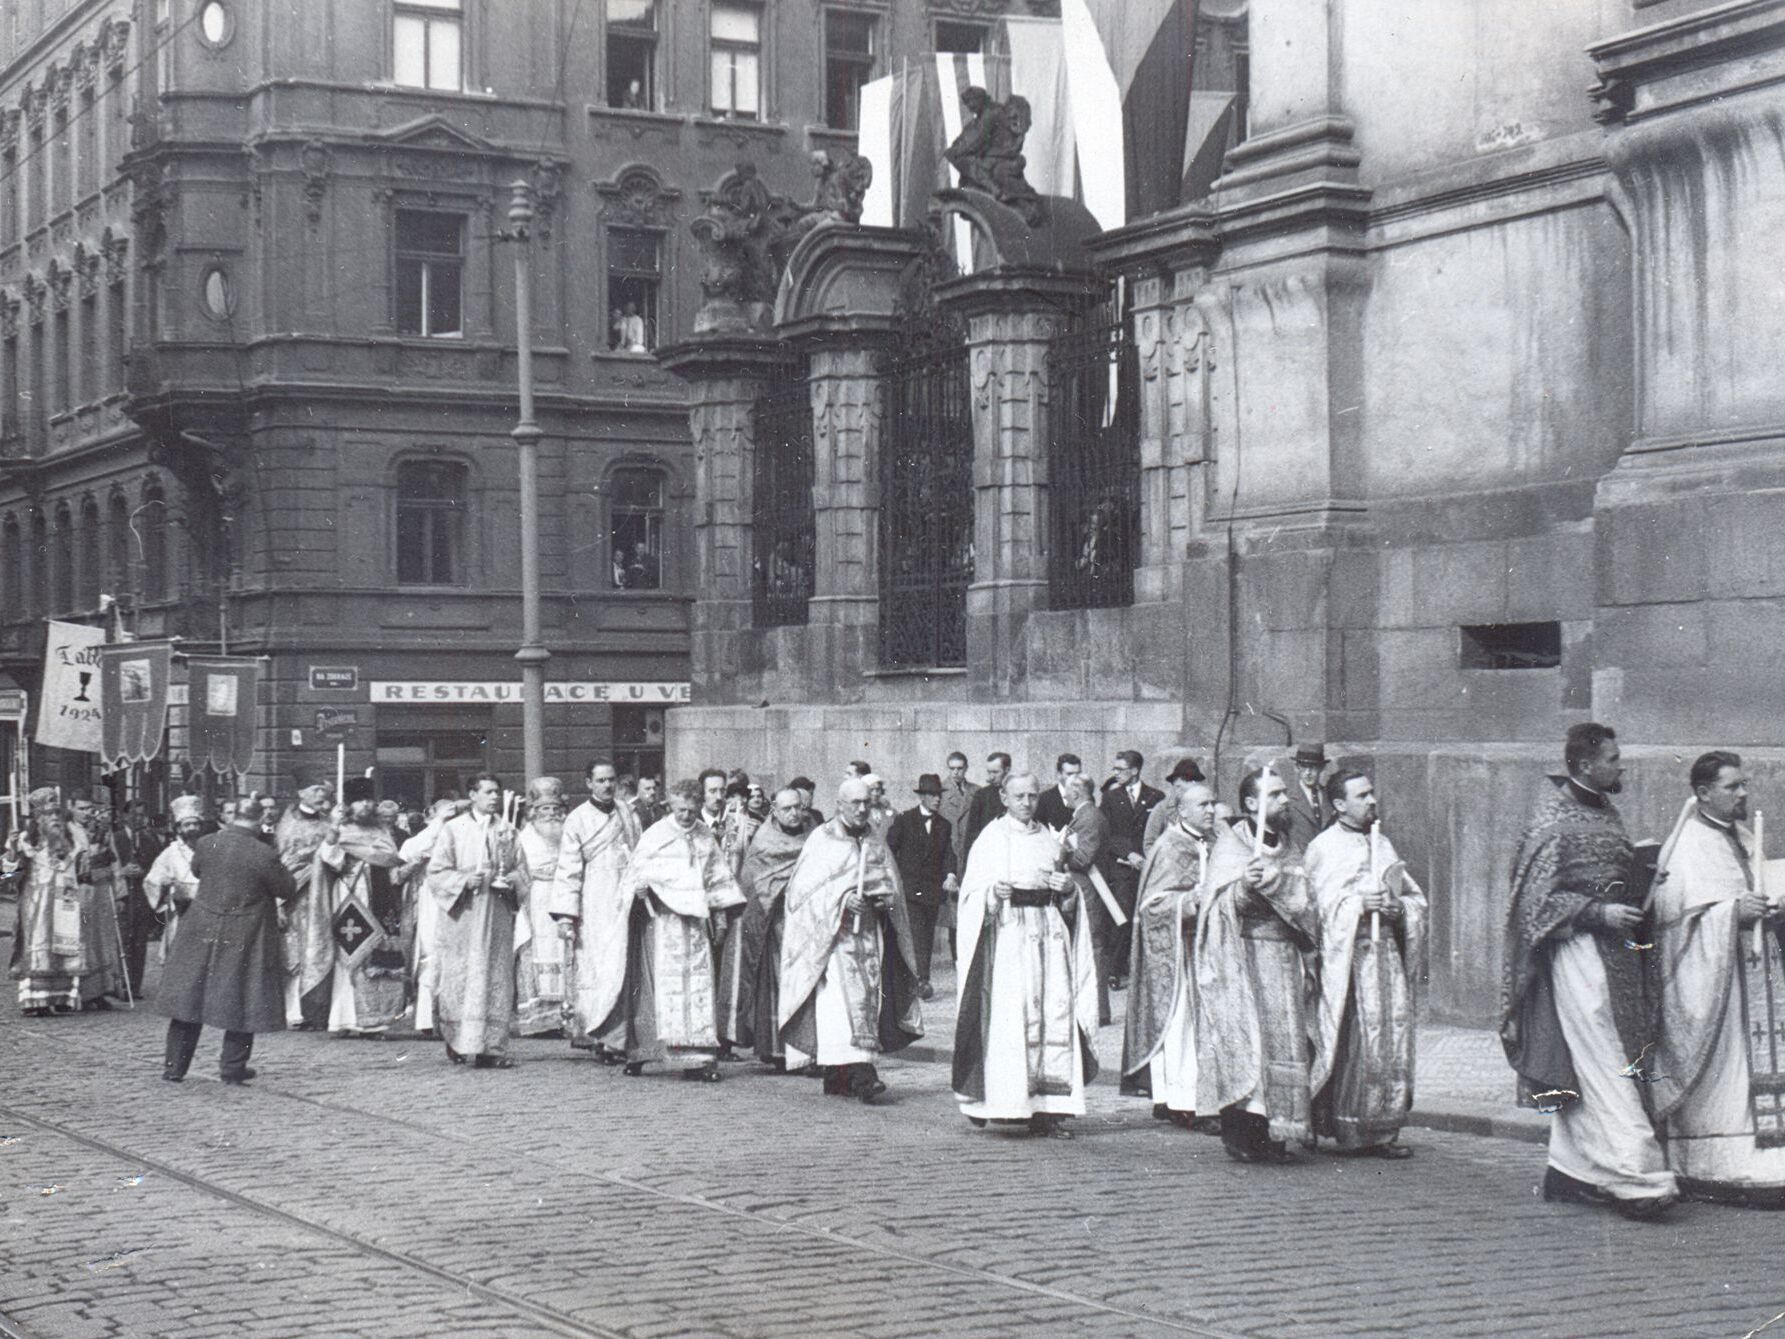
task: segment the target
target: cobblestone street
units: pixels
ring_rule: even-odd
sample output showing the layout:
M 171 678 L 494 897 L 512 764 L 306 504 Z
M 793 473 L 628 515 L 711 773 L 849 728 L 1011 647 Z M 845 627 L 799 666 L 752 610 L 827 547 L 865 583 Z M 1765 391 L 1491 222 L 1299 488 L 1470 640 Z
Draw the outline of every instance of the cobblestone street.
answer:
M 35 1339 L 452 1336 L 1037 1336 L 1620 1335 L 1745 1336 L 1785 1310 L 1779 1262 L 1785 1226 L 1773 1217 L 1688 1205 L 1659 1228 L 1539 1200 L 1542 1152 L 1527 1142 L 1423 1128 L 1408 1133 L 1420 1156 L 1402 1166 L 1313 1156 L 1294 1168 L 1238 1167 L 1213 1140 L 1158 1123 L 1102 1075 L 1072 1144 L 972 1131 L 946 1093 L 946 1001 L 929 1006 L 938 1033 L 915 1056 L 883 1066 L 895 1100 L 878 1110 L 821 1096 L 815 1083 L 738 1064 L 715 1089 L 653 1074 L 632 1081 L 552 1042 L 522 1042 L 515 1072 L 452 1069 L 434 1044 L 348 1042 L 295 1033 L 260 1039 L 257 1083 L 237 1090 L 214 1081 L 215 1036 L 181 1087 L 158 1080 L 161 1021 L 150 1012 L 23 1021 L 7 998 L 0 1023 L 7 1078 L 0 1104 L 0 1333 Z M 1113 1026 L 1100 1037 L 1106 1061 L 1120 1048 Z

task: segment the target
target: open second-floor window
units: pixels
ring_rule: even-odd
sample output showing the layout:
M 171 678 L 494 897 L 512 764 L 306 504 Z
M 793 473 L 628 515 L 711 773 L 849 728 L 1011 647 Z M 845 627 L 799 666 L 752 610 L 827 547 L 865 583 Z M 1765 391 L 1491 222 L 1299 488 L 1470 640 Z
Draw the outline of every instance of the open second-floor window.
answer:
M 462 334 L 462 293 L 465 220 L 461 215 L 431 211 L 398 209 L 395 216 L 396 287 L 395 327 L 399 333 L 429 337 L 456 337 Z
M 606 100 L 609 107 L 654 111 L 656 107 L 655 73 L 657 54 L 657 0 L 607 0 L 606 39 Z
M 853 11 L 833 9 L 824 12 L 825 68 L 825 123 L 832 129 L 852 131 L 858 129 L 861 86 L 873 78 L 876 63 L 877 37 L 875 16 Z
M 666 478 L 661 470 L 645 467 L 615 469 L 609 479 L 612 586 L 616 589 L 655 590 L 663 588 L 663 555 Z
M 618 352 L 645 353 L 657 347 L 660 284 L 660 241 L 657 233 L 633 229 L 611 228 L 607 232 L 610 348 Z
M 465 465 L 450 461 L 410 460 L 398 465 L 396 483 L 396 577 L 399 585 L 451 585 L 464 583 L 466 570 L 464 554 L 467 482 Z
M 754 120 L 761 116 L 761 11 L 751 6 L 715 2 L 710 12 L 710 107 L 717 116 Z
M 408 87 L 455 91 L 463 89 L 463 0 L 395 0 L 393 7 L 393 82 Z

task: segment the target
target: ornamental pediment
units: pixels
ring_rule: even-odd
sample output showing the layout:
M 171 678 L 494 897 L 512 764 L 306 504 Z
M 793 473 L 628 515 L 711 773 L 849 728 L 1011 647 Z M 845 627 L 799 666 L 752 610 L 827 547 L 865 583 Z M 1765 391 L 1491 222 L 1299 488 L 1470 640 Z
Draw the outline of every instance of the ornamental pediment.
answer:
M 475 155 L 502 156 L 502 152 L 488 141 L 465 131 L 438 114 L 432 114 L 376 134 L 373 138 L 377 142 L 400 150 L 426 150 Z

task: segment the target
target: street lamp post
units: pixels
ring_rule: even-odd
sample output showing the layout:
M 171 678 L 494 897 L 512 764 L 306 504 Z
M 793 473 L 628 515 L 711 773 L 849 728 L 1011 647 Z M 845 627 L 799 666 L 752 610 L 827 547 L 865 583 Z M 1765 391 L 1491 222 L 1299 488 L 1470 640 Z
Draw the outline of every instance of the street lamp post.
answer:
M 546 663 L 551 656 L 542 639 L 539 532 L 538 442 L 542 434 L 534 419 L 532 364 L 532 326 L 530 229 L 534 218 L 532 188 L 526 180 L 514 181 L 508 215 L 510 240 L 514 241 L 519 418 L 511 433 L 517 449 L 521 550 L 522 644 L 515 657 L 522 671 L 523 749 L 525 777 L 529 781 L 544 774 L 544 715 Z

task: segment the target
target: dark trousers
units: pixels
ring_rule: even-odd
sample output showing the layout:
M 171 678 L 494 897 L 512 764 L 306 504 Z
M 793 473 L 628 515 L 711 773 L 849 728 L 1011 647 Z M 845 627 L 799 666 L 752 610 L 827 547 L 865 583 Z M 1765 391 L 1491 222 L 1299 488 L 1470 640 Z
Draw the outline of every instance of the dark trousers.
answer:
M 1127 977 L 1130 967 L 1132 923 L 1121 926 L 1116 924 L 1101 896 L 1092 888 L 1087 890 L 1085 900 L 1090 910 L 1092 935 L 1096 953 L 1098 977 L 1101 983 Z M 1131 919 L 1135 898 L 1137 877 L 1130 871 L 1119 871 L 1107 880 L 1117 903 Z
M 121 924 L 126 972 L 133 997 L 141 999 L 147 949 L 158 919 L 145 898 L 140 881 L 132 884 L 122 910 Z
M 202 1030 L 201 1023 L 171 1020 L 168 1027 L 164 1062 L 168 1072 L 181 1077 L 186 1074 L 194 1056 Z M 252 1050 L 254 1033 L 229 1030 L 224 1033 L 219 1072 L 226 1077 L 240 1074 L 247 1066 Z
M 906 903 L 911 931 L 918 977 L 922 981 L 928 981 L 930 977 L 932 957 L 939 912 L 939 903 L 933 900 L 920 901 L 908 898 Z

